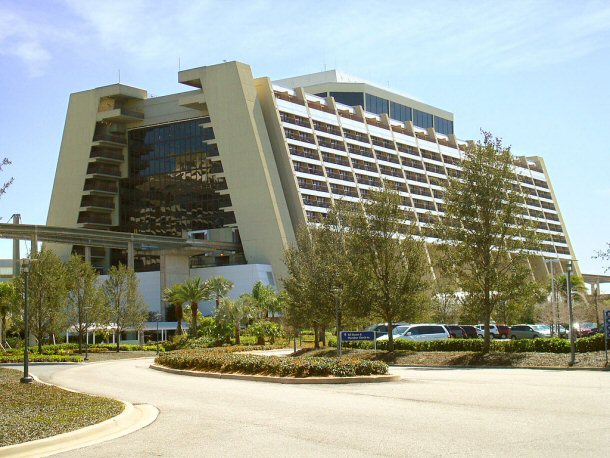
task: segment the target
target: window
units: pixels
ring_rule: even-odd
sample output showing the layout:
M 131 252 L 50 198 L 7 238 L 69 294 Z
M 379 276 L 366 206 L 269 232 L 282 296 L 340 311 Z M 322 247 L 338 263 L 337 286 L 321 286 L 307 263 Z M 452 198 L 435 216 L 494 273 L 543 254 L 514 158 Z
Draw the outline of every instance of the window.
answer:
M 394 102 L 390 102 L 390 118 L 400 121 L 412 121 L 412 109 L 404 105 Z
M 436 132 L 447 135 L 453 134 L 453 121 L 448 120 L 434 115 L 434 127 Z
M 383 114 L 381 113 L 389 114 L 389 104 L 388 100 L 368 94 L 364 94 L 366 95 L 366 105 L 365 107 L 366 111 L 377 114 Z
M 413 121 L 415 125 L 422 128 L 426 128 L 433 127 L 433 115 L 414 109 L 413 112 Z
M 330 92 L 330 96 L 334 97 L 335 101 L 342 104 L 350 106 L 364 106 L 364 94 L 360 92 Z

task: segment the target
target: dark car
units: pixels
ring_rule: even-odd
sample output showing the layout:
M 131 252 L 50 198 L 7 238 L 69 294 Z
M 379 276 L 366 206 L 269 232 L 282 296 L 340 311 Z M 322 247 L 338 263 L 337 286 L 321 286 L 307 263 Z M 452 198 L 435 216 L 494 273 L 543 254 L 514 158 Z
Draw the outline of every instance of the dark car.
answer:
M 466 325 L 462 325 L 461 327 L 465 334 L 465 338 L 477 338 L 477 331 L 475 327 L 474 326 Z
M 499 337 L 502 339 L 508 339 L 510 336 L 510 327 L 509 327 L 505 325 L 496 325 L 499 333 Z
M 464 338 L 466 337 L 462 328 L 458 325 L 445 325 L 445 326 L 449 332 L 451 338 Z

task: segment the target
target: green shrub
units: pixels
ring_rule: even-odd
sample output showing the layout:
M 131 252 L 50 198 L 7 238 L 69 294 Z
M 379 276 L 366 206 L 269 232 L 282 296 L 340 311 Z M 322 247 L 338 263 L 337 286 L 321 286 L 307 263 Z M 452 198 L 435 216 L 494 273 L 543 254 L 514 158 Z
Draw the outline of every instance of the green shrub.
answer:
M 605 346 L 604 339 L 604 334 L 599 333 L 589 337 L 580 338 L 576 342 L 576 350 L 579 352 L 585 352 L 600 351 L 604 350 Z
M 37 354 L 35 353 L 29 355 L 29 361 L 32 362 L 83 362 L 82 358 L 78 356 L 52 355 Z M 23 363 L 23 353 L 19 354 L 7 355 L 0 355 L 0 363 Z
M 248 327 L 246 332 L 250 335 L 254 335 L 258 339 L 263 339 L 267 338 L 273 343 L 275 339 L 282 336 L 282 330 L 280 326 L 276 323 L 270 321 L 264 320 L 258 320 Z M 263 340 L 261 340 L 262 344 Z
M 522 339 L 507 341 L 491 341 L 491 351 L 510 353 L 532 352 L 553 353 L 570 353 L 570 344 L 569 340 L 557 338 L 539 338 L 535 339 Z M 450 339 L 425 342 L 419 342 L 403 339 L 395 339 L 394 344 L 395 350 L 412 351 L 459 351 L 482 352 L 484 344 L 483 339 Z M 591 337 L 578 339 L 576 343 L 576 348 L 578 352 L 600 351 L 604 349 L 604 339 L 601 333 Z M 342 342 L 344 348 L 374 349 L 374 342 L 370 341 Z M 377 341 L 377 350 L 387 350 L 388 340 Z M 336 347 L 337 339 L 334 337 L 329 340 L 329 346 Z
M 362 375 L 386 374 L 389 368 L 384 362 L 358 359 L 353 357 L 331 358 L 286 358 L 271 356 L 245 354 L 242 347 L 227 347 L 222 349 L 204 350 L 181 350 L 167 353 L 156 358 L 155 363 L 172 368 L 228 373 L 257 374 L 288 377 L 332 376 L 339 377 Z

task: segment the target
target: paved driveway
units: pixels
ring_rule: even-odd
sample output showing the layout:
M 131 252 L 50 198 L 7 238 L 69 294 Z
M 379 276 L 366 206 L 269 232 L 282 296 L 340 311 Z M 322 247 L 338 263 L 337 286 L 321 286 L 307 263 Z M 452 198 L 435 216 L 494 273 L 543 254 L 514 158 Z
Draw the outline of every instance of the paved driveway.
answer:
M 70 457 L 209 456 L 418 456 L 470 455 L 475 456 L 607 456 L 610 443 L 610 372 L 497 369 L 421 369 L 393 368 L 392 372 L 401 374 L 403 380 L 394 383 L 341 385 L 284 385 L 254 382 L 187 377 L 150 370 L 151 358 L 76 366 L 37 366 L 31 371 L 45 380 L 79 390 L 157 406 L 161 412 L 157 421 L 145 429 L 120 439 L 61 455 Z

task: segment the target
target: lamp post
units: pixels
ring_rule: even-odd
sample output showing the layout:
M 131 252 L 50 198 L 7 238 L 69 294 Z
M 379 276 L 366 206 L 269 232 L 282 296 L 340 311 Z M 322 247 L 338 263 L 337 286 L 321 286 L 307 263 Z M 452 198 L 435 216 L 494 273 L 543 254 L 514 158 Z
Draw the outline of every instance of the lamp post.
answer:
M 24 309 L 24 335 L 25 339 L 24 358 L 24 363 L 23 376 L 20 380 L 21 383 L 27 384 L 33 382 L 33 378 L 29 374 L 29 325 L 28 306 L 29 270 L 30 260 L 25 258 L 22 262 L 22 271 L 25 275 L 25 289 L 24 300 L 25 304 Z
M 336 326 L 337 332 L 337 343 L 338 355 L 341 356 L 342 354 L 341 330 L 340 309 L 339 292 L 340 292 L 339 288 L 335 287 L 331 289 L 335 298 Z
M 554 325 L 553 321 L 555 321 L 557 325 L 556 331 L 559 336 L 559 316 L 556 316 L 556 320 L 555 319 L 556 301 L 556 297 L 554 275 L 554 271 L 553 264 L 561 262 L 556 258 L 550 258 L 544 260 L 545 264 L 550 264 L 551 284 L 552 289 L 551 296 L 551 310 L 550 319 L 551 323 L 550 327 L 551 331 L 551 337 L 554 333 Z
M 573 366 L 575 363 L 575 343 L 574 322 L 573 314 L 572 295 L 571 289 L 572 287 L 571 282 L 572 264 L 572 260 L 569 260 L 567 264 L 566 281 L 567 291 L 567 295 L 569 311 L 570 340 L 571 352 L 571 358 L 568 366 Z

